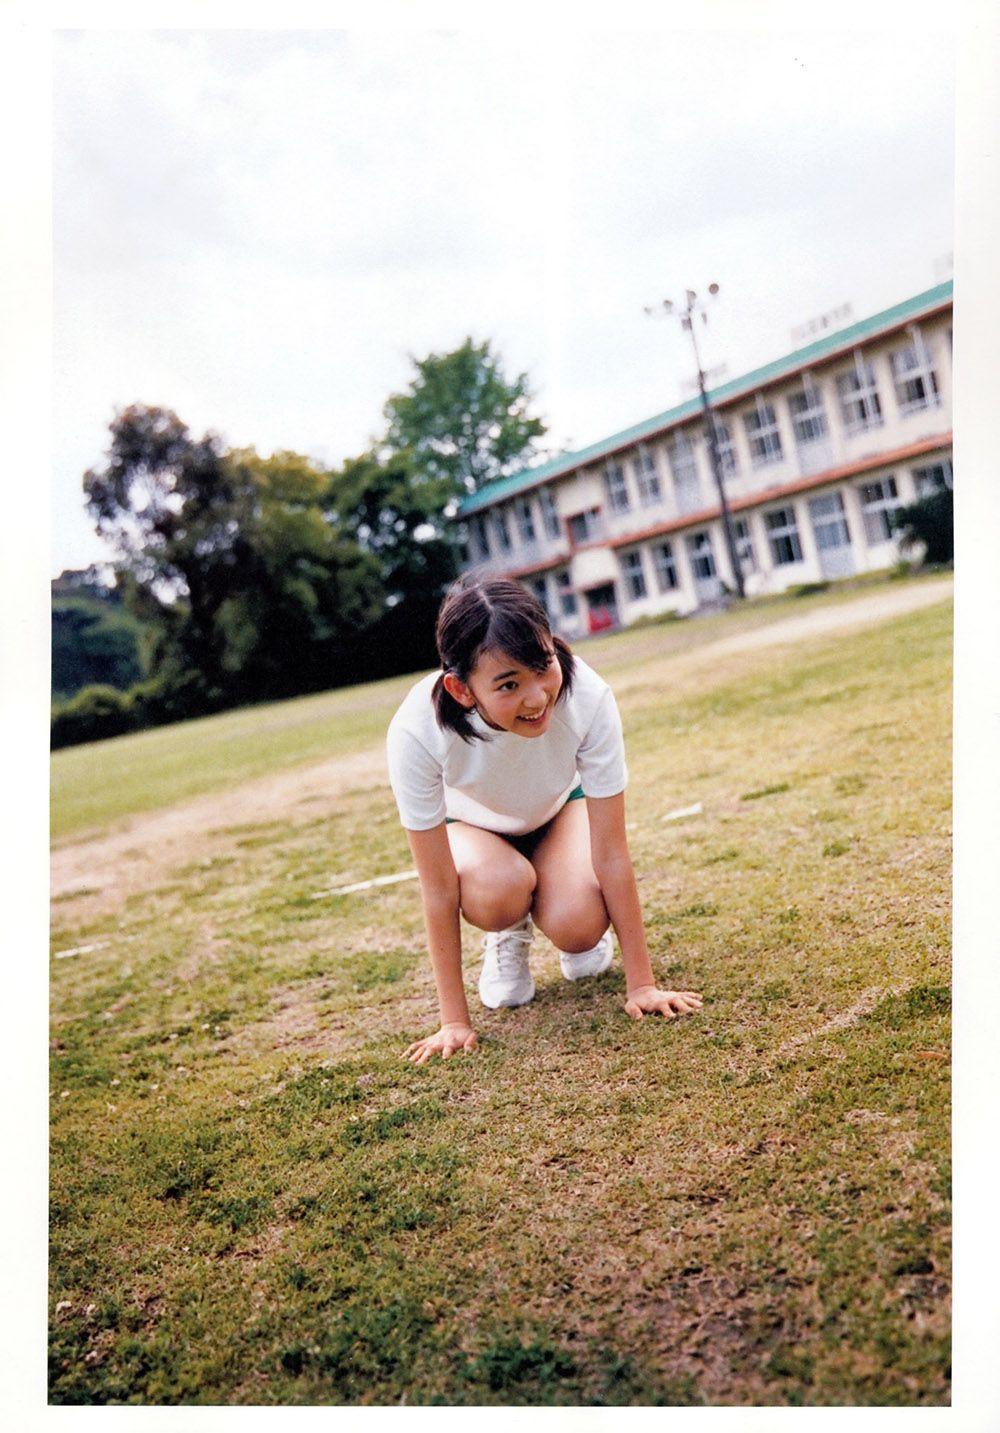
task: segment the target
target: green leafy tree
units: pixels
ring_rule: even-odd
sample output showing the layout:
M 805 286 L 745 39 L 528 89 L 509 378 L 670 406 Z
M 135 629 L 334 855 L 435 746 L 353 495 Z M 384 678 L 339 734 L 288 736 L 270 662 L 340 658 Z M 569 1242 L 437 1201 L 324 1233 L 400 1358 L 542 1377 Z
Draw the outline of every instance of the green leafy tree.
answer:
M 328 504 L 329 475 L 300 454 L 284 451 L 263 459 L 251 448 L 230 453 L 228 462 L 253 495 L 242 533 L 248 550 L 248 564 L 215 616 L 222 664 L 227 676 L 257 694 L 276 695 L 329 687 L 365 676 L 365 635 L 384 611 L 386 594 L 378 558 L 357 541 L 349 526 L 332 522 Z
M 894 526 L 900 534 L 903 549 L 913 549 L 919 544 L 923 545 L 923 564 L 944 564 L 952 562 L 954 557 L 954 537 L 953 494 L 951 489 L 944 488 L 908 506 L 898 509 L 894 515 Z
M 422 478 L 416 473 L 410 452 L 391 454 L 382 459 L 370 452 L 346 462 L 340 470 L 330 475 L 328 497 L 331 520 L 377 562 L 387 607 L 368 634 L 367 675 L 386 675 L 432 664 L 435 660 L 433 637 L 436 615 L 444 590 L 457 574 L 457 550 L 453 532 L 440 530 L 437 523 L 448 501 L 451 486 L 446 478 Z
M 197 440 L 171 410 L 134 405 L 115 416 L 106 463 L 84 475 L 87 503 L 101 535 L 115 545 L 131 608 L 153 628 L 150 663 L 158 680 L 185 688 L 185 711 L 199 703 L 205 708 L 328 686 L 354 679 L 360 633 L 383 611 L 384 599 L 377 560 L 331 524 L 325 510 L 327 475 L 300 454 L 280 453 L 264 460 L 251 449 L 228 453 L 212 433 Z
M 407 392 L 390 396 L 383 410 L 388 425 L 385 442 L 390 452 L 408 452 L 412 455 L 414 481 L 430 484 L 444 482 L 445 501 L 458 498 L 525 465 L 538 453 L 537 442 L 547 430 L 541 420 L 528 412 L 532 399 L 525 373 L 508 380 L 488 341 L 477 344 L 468 336 L 459 348 L 447 354 L 431 354 L 422 360 L 412 359 L 417 372 Z M 429 489 L 429 510 L 441 500 L 438 488 Z
M 155 669 L 196 670 L 209 687 L 219 688 L 223 678 L 215 632 L 215 617 L 249 555 L 242 533 L 252 494 L 239 487 L 225 461 L 221 440 L 210 432 L 197 441 L 174 412 L 164 408 L 133 405 L 118 413 L 110 426 L 111 440 L 104 464 L 84 474 L 85 501 L 100 534 L 114 549 L 131 609 L 157 629 L 150 656 Z
M 124 607 L 121 589 L 104 581 L 98 567 L 67 569 L 52 581 L 51 640 L 52 661 L 51 670 L 52 696 L 56 700 L 71 696 L 88 684 L 101 684 L 124 690 L 142 678 L 145 669 L 142 651 L 143 628 Z

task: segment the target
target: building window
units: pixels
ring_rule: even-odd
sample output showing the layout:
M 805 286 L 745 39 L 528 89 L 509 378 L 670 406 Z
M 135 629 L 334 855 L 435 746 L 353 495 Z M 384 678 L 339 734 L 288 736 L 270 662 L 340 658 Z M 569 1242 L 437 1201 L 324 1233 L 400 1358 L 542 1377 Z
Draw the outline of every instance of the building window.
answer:
M 817 549 L 821 551 L 849 546 L 851 541 L 842 494 L 838 491 L 813 498 L 808 502 Z
M 677 571 L 671 544 L 668 540 L 654 545 L 652 549 L 654 570 L 659 590 L 663 592 L 676 589 L 678 585 Z
M 636 480 L 641 506 L 651 506 L 661 501 L 661 489 L 659 476 L 652 454 L 644 447 L 640 447 L 633 461 Z
M 919 330 L 914 330 L 910 343 L 890 353 L 890 362 L 898 405 L 901 414 L 905 415 L 938 405 L 940 401 L 937 380 L 929 355 Z
M 709 533 L 704 531 L 687 537 L 688 549 L 693 573 L 696 580 L 712 579 L 716 577 L 717 571 Z
M 546 534 L 549 538 L 558 539 L 561 534 L 560 524 L 551 489 L 547 488 L 540 489 L 539 500 L 543 525 Z
M 617 513 L 627 512 L 631 506 L 627 489 L 623 464 L 616 461 L 610 461 L 605 465 L 604 480 L 611 511 Z
M 923 499 L 943 490 L 953 488 L 953 476 L 951 460 L 946 460 L 940 463 L 913 469 L 913 477 L 918 499 Z
M 758 569 L 754 546 L 748 519 L 744 518 L 734 518 L 733 523 L 734 540 L 738 559 L 742 573 L 754 572 Z
M 473 553 L 476 558 L 487 559 L 491 556 L 491 549 L 488 530 L 485 518 L 481 515 L 477 515 L 472 518 L 469 533 Z
M 713 413 L 713 424 L 716 449 L 723 478 L 737 476 L 738 464 L 729 425 Z
M 540 578 L 531 579 L 528 584 L 529 589 L 539 602 L 547 615 L 549 615 L 548 600 L 548 587 L 545 577 L 538 577 Z
M 882 425 L 881 406 L 872 365 L 861 358 L 860 353 L 856 353 L 854 368 L 838 375 L 836 381 L 845 430 L 849 436 Z
M 788 397 L 793 429 L 797 443 L 803 445 L 819 441 L 826 437 L 829 432 L 821 394 L 811 378 L 807 375 L 800 390 L 791 392 Z
M 520 535 L 524 543 L 534 543 L 536 536 L 534 522 L 529 498 L 522 497 L 517 499 L 514 504 L 517 523 Z
M 694 444 L 686 434 L 679 433 L 671 441 L 668 448 L 669 463 L 676 484 L 680 487 L 698 484 L 697 460 Z
M 568 571 L 564 570 L 556 574 L 556 585 L 559 598 L 559 602 L 562 615 L 568 617 L 576 615 L 578 608 L 578 601 L 576 593 L 572 589 L 571 577 Z
M 791 506 L 773 510 L 765 514 L 765 520 L 771 552 L 775 565 L 783 565 L 803 561 L 803 554 L 797 530 L 795 510 Z
M 498 508 L 494 511 L 493 518 L 499 549 L 506 554 L 511 551 L 512 545 L 507 515 L 504 509 Z
M 860 492 L 865 533 L 869 545 L 877 545 L 890 539 L 893 534 L 893 513 L 903 505 L 898 496 L 895 478 L 891 476 L 860 486 Z
M 784 457 L 774 408 L 758 394 L 755 408 L 742 416 L 747 435 L 751 454 L 752 466 L 757 467 L 779 461 Z
M 644 598 L 647 594 L 647 588 L 640 550 L 633 550 L 623 555 L 621 560 L 629 597 L 633 599 Z
M 568 519 L 569 534 L 573 543 L 579 544 L 594 540 L 600 535 L 601 526 L 600 519 L 600 509 L 594 508 L 574 515 Z

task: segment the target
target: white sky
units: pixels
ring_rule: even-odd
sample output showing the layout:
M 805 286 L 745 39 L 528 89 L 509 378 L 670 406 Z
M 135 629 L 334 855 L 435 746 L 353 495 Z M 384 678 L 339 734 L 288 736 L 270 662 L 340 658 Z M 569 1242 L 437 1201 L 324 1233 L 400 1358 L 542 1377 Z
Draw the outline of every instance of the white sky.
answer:
M 197 435 L 210 426 L 232 444 L 295 448 L 331 464 L 360 451 L 380 429 L 383 401 L 410 379 L 409 355 L 448 351 L 469 334 L 493 340 L 510 372 L 527 370 L 553 446 L 580 446 L 676 403 L 693 366 L 677 325 L 644 317 L 643 305 L 716 280 L 722 288 L 708 333 L 706 364 L 726 362 L 730 377 L 790 350 L 792 326 L 848 300 L 858 318 L 938 282 L 937 261 L 952 249 L 953 117 L 952 41 L 923 15 L 920 25 L 822 32 L 558 33 L 264 31 L 65 31 L 55 34 L 53 572 L 106 556 L 82 507 L 81 473 L 101 458 L 114 408 L 135 401 L 173 406 Z

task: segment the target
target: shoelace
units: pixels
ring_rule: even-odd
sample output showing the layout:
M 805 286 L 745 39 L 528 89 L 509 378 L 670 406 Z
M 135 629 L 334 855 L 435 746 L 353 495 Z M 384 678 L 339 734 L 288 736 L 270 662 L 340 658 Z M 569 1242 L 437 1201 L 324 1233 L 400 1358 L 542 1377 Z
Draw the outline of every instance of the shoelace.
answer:
M 495 933 L 495 938 L 492 942 L 487 936 L 487 945 L 495 949 L 498 967 L 504 976 L 519 971 L 526 950 L 532 943 L 532 933 L 528 930 L 512 929 L 503 932 Z

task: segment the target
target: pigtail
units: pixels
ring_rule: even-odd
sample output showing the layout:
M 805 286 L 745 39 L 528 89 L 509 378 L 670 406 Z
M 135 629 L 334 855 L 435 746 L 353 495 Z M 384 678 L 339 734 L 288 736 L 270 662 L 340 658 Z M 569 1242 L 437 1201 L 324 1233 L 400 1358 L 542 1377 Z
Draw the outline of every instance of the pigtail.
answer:
M 432 688 L 431 697 L 437 722 L 443 729 L 455 731 L 464 741 L 471 743 L 477 735 L 471 724 L 469 711 L 454 699 L 444 688 L 443 671 L 437 678 Z

